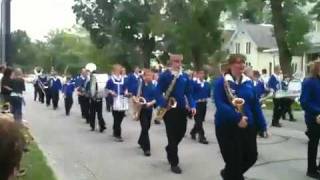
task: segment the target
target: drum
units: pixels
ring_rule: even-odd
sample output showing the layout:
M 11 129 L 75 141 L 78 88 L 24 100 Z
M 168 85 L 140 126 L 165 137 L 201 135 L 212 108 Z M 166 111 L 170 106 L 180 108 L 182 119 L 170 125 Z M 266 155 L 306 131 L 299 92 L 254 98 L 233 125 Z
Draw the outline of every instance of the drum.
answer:
M 124 111 L 128 110 L 128 98 L 123 96 L 117 96 L 113 98 L 113 110 L 116 111 Z

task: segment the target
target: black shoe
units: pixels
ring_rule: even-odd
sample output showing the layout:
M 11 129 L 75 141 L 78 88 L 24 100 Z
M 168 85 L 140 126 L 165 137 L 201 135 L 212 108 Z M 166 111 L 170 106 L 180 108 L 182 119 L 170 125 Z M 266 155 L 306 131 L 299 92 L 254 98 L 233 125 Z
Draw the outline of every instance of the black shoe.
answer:
M 317 172 L 308 172 L 307 171 L 306 176 L 316 179 L 320 178 L 320 174 Z
M 196 140 L 196 134 L 192 133 L 190 133 L 191 137 L 192 140 Z
M 222 169 L 220 172 L 220 174 L 223 179 L 225 179 L 225 169 Z
M 149 150 L 145 150 L 147 151 L 144 151 L 144 155 L 148 157 L 149 156 L 151 156 L 151 152 Z
M 290 118 L 289 121 L 294 122 L 298 121 L 294 118 Z
M 209 144 L 209 143 L 205 137 L 201 137 L 200 139 L 199 137 L 199 143 L 204 144 Z
M 182 172 L 181 168 L 178 166 L 171 166 L 171 171 L 176 174 L 181 174 Z
M 123 141 L 122 137 L 115 137 L 115 141 L 118 142 L 123 142 Z
M 103 128 L 100 128 L 99 132 L 100 130 L 100 133 L 103 133 L 105 131 L 106 127 L 101 127 Z
M 95 131 L 95 127 L 94 129 L 92 126 L 91 131 Z
M 281 128 L 283 126 L 279 123 L 273 123 L 272 126 L 275 127 Z

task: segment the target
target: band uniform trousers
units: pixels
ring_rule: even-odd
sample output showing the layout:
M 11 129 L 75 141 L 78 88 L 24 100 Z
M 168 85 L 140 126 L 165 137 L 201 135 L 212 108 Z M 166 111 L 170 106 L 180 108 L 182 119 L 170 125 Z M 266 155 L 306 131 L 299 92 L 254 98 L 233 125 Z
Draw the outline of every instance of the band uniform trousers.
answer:
M 258 153 L 257 150 L 256 134 L 257 136 L 256 128 L 250 127 L 243 129 L 240 128 L 236 125 L 231 126 L 226 125 L 216 128 L 216 135 L 219 145 L 221 152 L 223 158 L 225 163 L 224 176 L 225 180 L 245 180 L 243 175 L 248 169 L 254 165 L 257 160 Z
M 40 88 L 38 84 L 36 84 L 38 83 L 34 84 L 34 101 L 38 100 L 37 99 L 38 97 L 40 102 L 40 97 L 39 92 L 40 94 Z
M 51 97 L 52 95 L 52 101 L 53 107 L 55 110 L 58 106 L 59 98 L 59 91 L 52 91 L 51 94 L 52 92 Z
M 279 124 L 279 121 L 282 115 L 283 109 L 282 110 L 283 105 L 282 107 L 282 102 L 281 98 L 273 98 L 273 103 L 274 105 L 273 110 L 272 125 L 276 125 Z
M 292 113 L 292 109 L 291 107 L 294 102 L 294 100 L 290 98 L 281 98 L 282 114 L 281 116 L 284 120 L 286 116 L 286 113 L 290 114 L 289 115 L 290 120 L 294 119 L 294 117 Z
M 89 123 L 89 98 L 84 96 L 79 95 L 78 98 L 78 103 L 79 101 L 82 117 L 82 118 L 86 119 L 87 123 Z
M 113 109 L 112 114 L 114 118 L 113 131 L 113 136 L 117 137 L 121 137 L 121 124 L 125 115 L 125 111 L 114 111 Z
M 207 108 L 207 102 L 198 102 L 196 105 L 196 112 L 197 112 L 195 116 L 194 115 L 195 123 L 195 124 L 192 130 L 191 129 L 191 134 L 196 134 L 198 133 L 200 137 L 204 137 L 205 135 L 205 133 L 203 127 L 203 123 L 205 119 Z
M 101 98 L 99 99 L 92 99 L 91 97 L 90 101 L 89 118 L 90 127 L 93 129 L 95 129 L 96 121 L 96 114 L 98 118 L 98 122 L 100 129 L 104 129 L 105 127 L 105 122 L 103 118 L 102 111 L 102 103 L 103 103 Z
M 52 97 L 52 94 L 49 88 L 47 88 L 45 89 L 46 99 L 46 105 L 49 106 L 50 106 Z
M 152 109 L 150 109 L 142 108 L 141 110 L 139 120 L 140 118 L 141 131 L 140 136 L 138 142 L 138 143 L 144 151 L 146 151 L 150 150 L 150 146 L 149 131 L 151 123 L 152 115 Z
M 71 96 L 66 96 L 64 99 L 65 105 L 65 109 L 66 115 L 70 115 L 70 111 L 73 104 L 73 97 Z
M 39 98 L 39 102 L 41 102 L 43 104 L 45 101 L 45 95 L 43 91 L 42 91 L 40 87 L 39 88 L 39 92 L 38 90 Z
M 317 158 L 317 154 L 319 142 L 320 134 L 320 125 L 319 125 L 315 123 L 311 124 L 308 124 L 307 126 L 307 130 L 306 135 L 307 135 L 309 139 L 308 146 L 308 167 L 307 171 L 311 173 L 316 173 L 317 171 L 317 162 L 316 164 Z
M 172 166 L 176 166 L 179 164 L 178 151 L 178 146 L 185 134 L 187 125 L 187 110 L 182 108 L 174 108 L 169 110 L 168 110 L 164 117 L 164 119 L 166 130 L 167 137 L 168 141 L 168 145 L 166 147 L 167 156 L 168 160 L 171 165 Z

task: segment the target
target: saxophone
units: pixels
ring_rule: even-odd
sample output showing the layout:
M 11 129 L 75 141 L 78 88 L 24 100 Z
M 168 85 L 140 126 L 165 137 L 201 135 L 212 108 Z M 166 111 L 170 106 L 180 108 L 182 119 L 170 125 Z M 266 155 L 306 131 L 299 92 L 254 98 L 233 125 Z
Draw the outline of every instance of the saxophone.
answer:
M 163 119 L 164 116 L 168 110 L 172 108 L 176 108 L 177 106 L 177 102 L 175 98 L 174 97 L 170 97 L 170 95 L 172 92 L 175 86 L 177 80 L 179 76 L 178 72 L 177 74 L 174 75 L 174 77 L 165 93 L 164 98 L 167 102 L 167 107 L 163 108 L 161 108 L 158 110 L 156 115 L 156 119 L 159 120 Z
M 145 98 L 141 96 L 142 92 L 142 87 L 143 83 L 142 79 L 139 79 L 139 84 L 137 94 L 137 96 L 133 96 L 132 98 L 134 106 L 135 106 L 134 109 L 135 113 L 134 111 L 134 117 L 133 119 L 137 121 L 139 120 L 140 113 L 143 106 L 147 103 Z
M 240 114 L 244 114 L 243 109 L 244 103 L 245 105 L 245 100 L 242 98 L 237 97 L 232 91 L 229 83 L 225 75 L 224 80 L 224 88 L 228 99 L 231 104 L 233 105 L 237 112 L 242 113 Z

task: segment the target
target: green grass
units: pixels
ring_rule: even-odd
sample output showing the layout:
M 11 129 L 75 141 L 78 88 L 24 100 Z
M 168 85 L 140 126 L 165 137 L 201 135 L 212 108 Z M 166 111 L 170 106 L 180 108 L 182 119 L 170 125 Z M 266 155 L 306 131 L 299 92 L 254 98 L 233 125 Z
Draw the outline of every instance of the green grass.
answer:
M 25 154 L 22 160 L 22 168 L 26 168 L 26 175 L 18 179 L 21 180 L 56 180 L 56 178 L 51 168 L 48 166 L 47 161 L 45 157 L 39 148 L 36 143 L 32 142 L 29 146 L 29 150 L 31 151 Z

